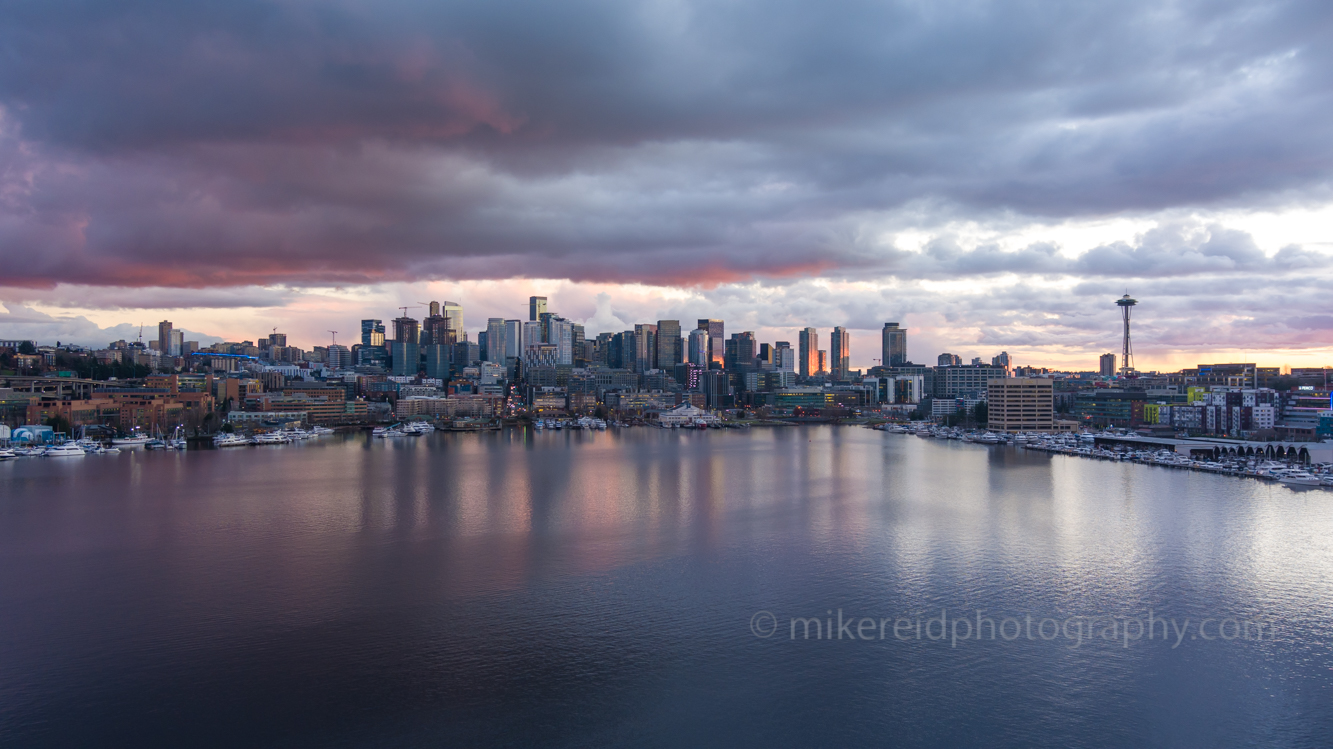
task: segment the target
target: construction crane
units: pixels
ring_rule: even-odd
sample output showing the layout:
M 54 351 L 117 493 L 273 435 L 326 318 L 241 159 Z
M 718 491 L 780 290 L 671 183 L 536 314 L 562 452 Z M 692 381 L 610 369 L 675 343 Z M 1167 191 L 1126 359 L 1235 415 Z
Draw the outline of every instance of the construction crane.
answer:
M 407 310 L 411 308 L 415 308 L 417 306 L 403 306 L 397 307 L 403 311 L 403 317 L 407 317 Z
M 331 330 L 327 332 L 330 332 L 332 336 L 332 345 L 336 345 L 336 335 L 338 331 L 335 331 Z

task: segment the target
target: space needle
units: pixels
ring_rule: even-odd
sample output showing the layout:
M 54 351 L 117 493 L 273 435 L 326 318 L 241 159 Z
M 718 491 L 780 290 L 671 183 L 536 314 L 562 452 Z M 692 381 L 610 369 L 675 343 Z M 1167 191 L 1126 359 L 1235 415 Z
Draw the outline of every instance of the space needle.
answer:
M 1129 377 L 1134 372 L 1132 357 L 1132 351 L 1130 333 L 1131 308 L 1137 304 L 1137 300 L 1133 299 L 1127 293 L 1115 302 L 1122 309 L 1123 323 L 1123 333 L 1122 366 L 1120 370 L 1121 377 Z

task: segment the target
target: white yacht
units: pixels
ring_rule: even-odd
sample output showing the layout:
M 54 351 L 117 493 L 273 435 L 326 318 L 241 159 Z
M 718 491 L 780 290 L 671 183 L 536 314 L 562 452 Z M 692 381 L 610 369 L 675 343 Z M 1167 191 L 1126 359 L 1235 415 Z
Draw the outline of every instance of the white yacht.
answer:
M 68 442 L 60 445 L 48 447 L 43 454 L 47 457 L 84 457 L 86 453 L 75 443 Z
M 213 439 L 216 448 L 247 446 L 253 443 L 243 435 L 222 433 Z
M 13 450 L 0 448 L 0 460 L 12 459 L 18 457 Z
M 115 438 L 111 441 L 115 447 L 131 449 L 142 447 L 153 440 L 148 436 L 137 432 L 128 436 Z
M 1278 480 L 1281 483 L 1290 486 L 1313 487 L 1321 486 L 1321 482 L 1320 478 L 1306 471 L 1295 470 L 1288 472 Z

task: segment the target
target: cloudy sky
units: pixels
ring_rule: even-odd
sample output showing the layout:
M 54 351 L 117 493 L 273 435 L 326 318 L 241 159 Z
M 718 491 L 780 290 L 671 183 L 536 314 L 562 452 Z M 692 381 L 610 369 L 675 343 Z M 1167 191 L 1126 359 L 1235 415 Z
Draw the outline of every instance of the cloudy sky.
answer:
M 939 0 L 856 2 L 567 0 L 563 3 L 354 0 L 12 1 L 0 7 L 0 336 L 104 344 L 166 317 L 205 341 L 253 339 L 278 326 L 302 346 L 351 339 L 361 317 L 393 318 L 397 307 L 440 298 L 463 303 L 473 332 L 490 316 L 521 317 L 533 292 L 594 333 L 658 319 L 724 317 L 730 331 L 757 330 L 762 340 L 794 340 L 796 327 L 853 328 L 853 365 L 872 365 L 883 321 L 908 325 L 911 358 L 931 363 L 940 351 L 987 357 L 1006 349 L 1022 364 L 1088 367 L 1119 344 L 1115 298 L 1127 290 L 1139 299 L 1136 350 L 1145 369 L 1232 358 L 1291 365 L 1333 364 L 1333 58 L 1333 3 L 1210 0 L 1094 3 Z

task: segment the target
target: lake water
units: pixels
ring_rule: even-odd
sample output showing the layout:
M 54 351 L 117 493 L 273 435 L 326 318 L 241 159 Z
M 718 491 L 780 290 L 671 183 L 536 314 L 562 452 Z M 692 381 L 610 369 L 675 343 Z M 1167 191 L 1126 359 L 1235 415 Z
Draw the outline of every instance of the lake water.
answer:
M 600 432 L 445 434 L 393 441 L 343 435 L 289 446 L 0 462 L 0 745 L 32 747 L 119 746 L 668 746 L 1315 747 L 1333 744 L 1333 494 L 1208 475 L 834 427 L 684 433 L 647 429 Z

